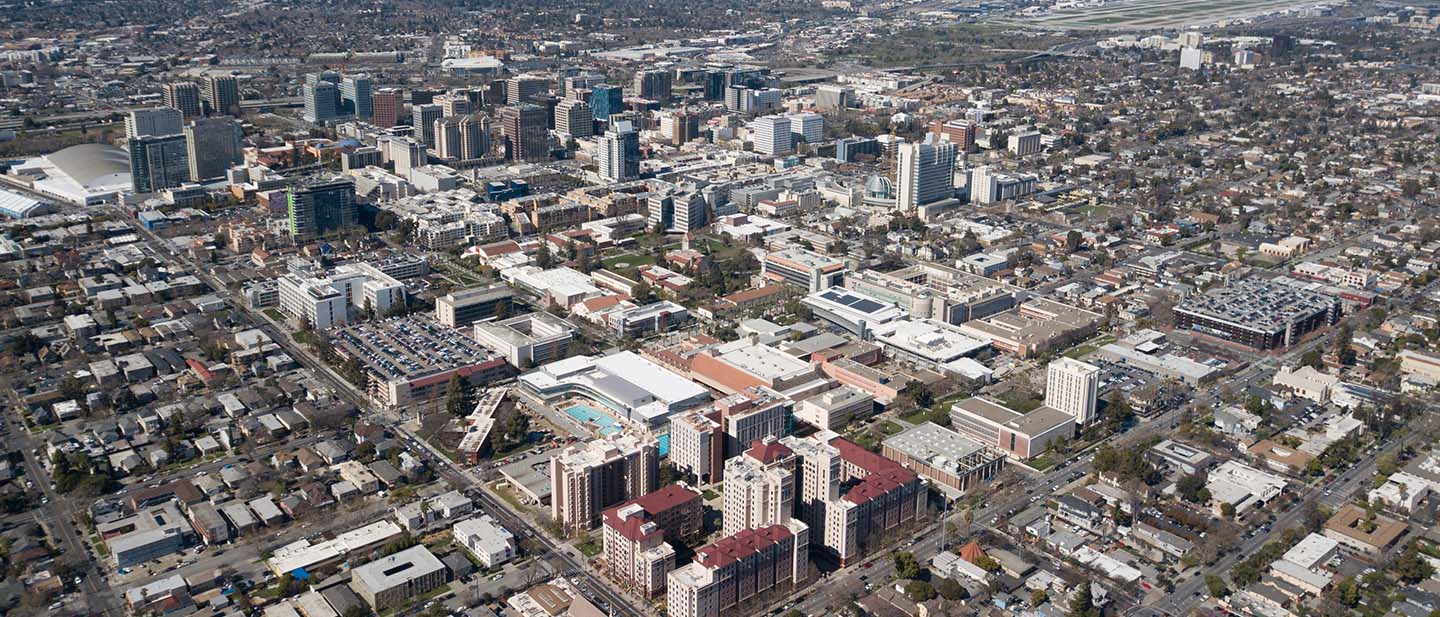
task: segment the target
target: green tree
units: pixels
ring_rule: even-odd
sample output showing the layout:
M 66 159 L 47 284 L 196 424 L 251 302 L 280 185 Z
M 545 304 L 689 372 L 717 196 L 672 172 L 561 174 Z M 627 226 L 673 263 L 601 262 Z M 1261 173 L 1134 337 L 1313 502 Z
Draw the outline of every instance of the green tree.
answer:
M 935 598 L 937 594 L 935 590 L 930 583 L 919 580 L 912 580 L 906 584 L 905 589 L 906 596 L 911 600 L 915 602 L 924 602 Z
M 453 415 L 463 415 L 468 411 L 465 409 L 466 397 L 466 382 L 457 374 L 453 374 L 447 385 L 445 404 L 448 412 Z
M 1213 574 L 1208 574 L 1203 578 L 1210 595 L 1215 598 L 1219 598 L 1227 595 L 1228 590 L 1224 581 L 1221 577 Z
M 1434 573 L 1434 569 L 1427 560 L 1420 555 L 1416 544 L 1412 542 L 1400 555 L 1396 560 L 1394 568 L 1401 580 L 1408 584 L 1415 584 L 1430 577 Z
M 894 563 L 897 575 L 901 578 L 912 579 L 918 577 L 921 572 L 921 567 L 913 553 L 906 551 L 902 551 L 894 554 Z
M 1204 504 L 1209 502 L 1211 495 L 1206 486 L 1206 477 L 1204 473 L 1197 473 L 1184 476 L 1176 483 L 1176 489 L 1178 494 L 1187 501 L 1198 504 Z
M 1078 587 L 1069 604 L 1067 616 L 1072 617 L 1101 617 L 1102 611 L 1094 602 L 1090 581 L 1084 581 Z
M 1036 608 L 1045 603 L 1048 599 L 1048 594 L 1045 589 L 1041 588 L 1032 590 L 1030 597 L 1030 605 L 1032 608 Z
M 968 592 L 963 585 L 952 579 L 946 578 L 940 580 L 936 586 L 936 590 L 942 598 L 952 601 L 958 601 L 963 600 L 969 596 Z

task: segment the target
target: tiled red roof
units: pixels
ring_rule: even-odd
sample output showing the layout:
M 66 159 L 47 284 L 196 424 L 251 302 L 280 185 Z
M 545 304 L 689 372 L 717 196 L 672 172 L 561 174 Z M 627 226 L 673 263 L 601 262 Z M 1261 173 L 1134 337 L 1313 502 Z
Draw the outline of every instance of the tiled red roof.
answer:
M 649 521 L 649 517 L 644 514 L 638 514 L 622 518 L 619 513 L 620 509 L 631 504 L 626 503 L 606 510 L 603 515 L 603 523 L 608 527 L 614 528 L 624 537 L 634 542 L 659 534 L 663 534 L 663 530 L 653 524 L 648 530 L 644 527 Z
M 762 463 L 770 463 L 778 459 L 789 455 L 793 453 L 791 449 L 781 443 L 772 441 L 767 443 L 761 440 L 755 440 L 750 448 L 746 451 L 746 455 Z
M 641 506 L 648 513 L 654 516 L 692 501 L 698 503 L 701 498 L 700 494 L 683 486 L 676 484 L 672 484 L 647 494 L 633 501 Z
M 722 539 L 715 543 L 696 550 L 696 560 L 703 566 L 710 569 L 720 568 L 751 556 L 794 535 L 783 525 L 773 525 L 764 528 L 743 530 L 731 536 Z
M 908 471 L 898 463 L 868 450 L 841 437 L 836 437 L 829 443 L 837 448 L 842 459 L 865 470 L 867 474 L 875 474 L 887 471 L 896 470 Z
M 904 486 L 915 480 L 916 475 L 902 468 L 894 470 L 888 470 L 868 475 L 846 493 L 843 498 L 850 502 L 858 505 L 883 496 Z

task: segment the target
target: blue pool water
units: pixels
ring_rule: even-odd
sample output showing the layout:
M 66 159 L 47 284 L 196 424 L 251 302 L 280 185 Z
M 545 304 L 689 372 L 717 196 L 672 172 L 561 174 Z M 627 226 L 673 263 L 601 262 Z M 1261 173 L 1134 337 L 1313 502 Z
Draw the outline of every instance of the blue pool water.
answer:
M 623 430 L 623 426 L 618 419 L 607 413 L 598 410 L 588 405 L 574 405 L 562 411 L 584 425 L 596 427 L 602 436 L 607 436 Z M 670 444 L 670 435 L 666 433 L 657 437 L 657 448 L 659 456 L 664 457 L 668 455 Z
M 576 405 L 564 410 L 566 414 L 583 424 L 595 426 L 602 435 L 610 435 L 623 429 L 616 418 L 586 405 Z

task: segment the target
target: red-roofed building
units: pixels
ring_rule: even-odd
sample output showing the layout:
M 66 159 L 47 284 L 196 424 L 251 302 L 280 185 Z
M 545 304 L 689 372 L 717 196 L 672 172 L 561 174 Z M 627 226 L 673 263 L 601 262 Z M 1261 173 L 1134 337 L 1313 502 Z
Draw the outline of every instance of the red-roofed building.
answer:
M 918 475 L 896 462 L 871 452 L 827 430 L 807 438 L 787 437 L 781 441 L 799 456 L 798 510 L 801 518 L 816 531 L 816 542 L 835 555 L 842 564 L 847 564 L 878 548 L 874 543 L 897 528 L 915 523 L 923 512 L 928 490 Z
M 797 490 L 796 457 L 793 451 L 772 437 L 757 440 L 741 455 L 725 461 L 723 507 L 722 514 L 723 530 L 726 535 L 735 535 L 746 529 L 762 528 L 783 523 L 794 516 Z
M 809 547 L 809 528 L 799 520 L 790 519 L 784 524 L 744 530 L 697 550 L 694 561 L 670 573 L 667 582 L 667 612 L 669 617 L 714 617 L 753 607 L 747 605 L 752 599 L 773 590 L 791 591 L 805 585 L 810 580 Z
M 675 549 L 665 541 L 666 530 L 654 520 L 645 506 L 636 500 L 605 510 L 603 517 L 603 558 L 602 571 L 619 585 L 652 599 L 665 589 L 666 577 L 675 565 Z M 651 505 L 670 506 L 667 510 L 677 510 L 681 501 L 679 496 L 672 495 L 658 498 L 652 501 L 661 502 Z M 671 486 L 694 494 L 697 513 L 699 509 L 699 495 L 675 485 Z

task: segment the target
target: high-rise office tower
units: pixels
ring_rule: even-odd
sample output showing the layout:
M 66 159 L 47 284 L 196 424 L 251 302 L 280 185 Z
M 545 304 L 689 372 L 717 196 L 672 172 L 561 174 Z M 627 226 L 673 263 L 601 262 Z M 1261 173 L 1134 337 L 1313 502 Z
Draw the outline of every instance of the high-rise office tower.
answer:
M 222 177 L 230 167 L 243 161 L 242 138 L 242 130 L 239 122 L 227 117 L 197 118 L 184 128 L 184 133 L 187 143 L 187 155 L 190 180 L 199 182 L 206 179 Z
M 720 70 L 711 70 L 706 73 L 703 84 L 703 96 L 706 101 L 722 101 L 726 99 L 728 88 L 726 73 Z
M 592 89 L 589 102 L 594 120 L 601 122 L 607 122 L 612 114 L 620 113 L 624 109 L 623 98 L 623 90 L 619 87 L 606 84 L 599 84 Z
M 310 123 L 322 124 L 334 121 L 339 116 L 339 89 L 336 83 L 326 80 L 316 80 L 312 83 L 308 83 L 303 87 L 304 119 Z
M 552 130 L 556 128 L 555 123 L 555 111 L 562 99 L 547 93 L 544 93 L 531 97 L 530 102 L 543 108 L 545 115 L 548 130 Z
M 128 146 L 134 192 L 139 193 L 149 193 L 181 185 L 189 179 L 189 169 L 187 155 L 186 138 L 184 133 L 164 136 L 145 136 L 128 139 Z
M 527 101 L 533 96 L 545 92 L 549 80 L 541 77 L 531 76 L 518 76 L 506 80 L 506 104 L 513 105 Z
M 345 76 L 339 85 L 340 107 L 338 115 L 342 116 L 353 117 L 358 120 L 368 120 L 372 117 L 373 106 L 372 83 L 370 78 L 365 75 Z
M 965 119 L 955 119 L 947 121 L 936 120 L 931 124 L 930 132 L 958 145 L 963 152 L 969 152 L 974 150 L 979 127 L 978 123 Z
M 471 113 L 471 108 L 469 99 L 462 94 L 454 93 L 435 98 L 435 103 L 441 105 L 444 117 L 460 116 L 464 116 Z
M 410 138 L 401 138 L 390 142 L 389 153 L 395 174 L 403 178 L 409 178 L 412 169 L 426 165 L 428 161 L 428 155 L 424 144 Z
M 372 93 L 371 123 L 380 128 L 389 128 L 399 124 L 404 104 L 402 91 L 395 88 L 382 88 Z
M 183 114 L 177 109 L 165 107 L 133 110 L 127 114 L 125 120 L 126 138 L 173 135 L 181 133 L 183 128 Z
M 672 145 L 682 145 L 699 137 L 700 128 L 699 115 L 687 110 L 676 110 L 662 114 L 660 118 L 660 129 L 662 134 L 671 140 Z
M 589 105 L 584 100 L 566 99 L 558 104 L 555 111 L 555 122 L 556 130 L 574 138 L 580 138 L 592 136 L 594 131 L 593 113 Z
M 202 115 L 202 104 L 199 86 L 191 82 L 174 82 L 163 85 L 163 106 L 180 110 L 186 119 Z
M 435 121 L 443 117 L 443 108 L 440 104 L 421 104 L 412 106 L 412 125 L 423 142 L 429 147 L 435 147 L 434 125 Z
M 465 116 L 449 116 L 436 121 L 435 131 L 437 143 L 436 150 L 441 158 L 459 161 L 465 161 L 480 158 L 489 152 L 489 118 L 482 116 L 467 115 Z
M 752 125 L 754 152 L 771 156 L 789 154 L 793 149 L 790 119 L 784 116 L 775 115 L 757 118 Z
M 1010 152 L 1017 156 L 1028 156 L 1042 151 L 1042 136 L 1040 132 L 1032 129 L 1030 130 L 1018 131 L 1009 135 L 1007 142 L 1007 147 Z
M 822 115 L 812 112 L 803 112 L 789 115 L 792 133 L 798 141 L 803 141 L 809 144 L 815 144 L 824 140 L 824 119 Z
M 956 144 L 939 140 L 934 134 L 930 134 L 924 143 L 902 144 L 898 147 L 896 168 L 897 184 L 897 209 L 908 212 L 920 206 L 954 196 L 954 169 L 958 148 Z
M 288 194 L 288 210 L 291 238 L 297 241 L 307 241 L 328 232 L 342 229 L 355 225 L 357 221 L 354 184 L 348 179 L 321 180 L 290 188 Z
M 839 85 L 827 85 L 817 86 L 814 96 L 815 106 L 825 111 L 838 111 L 848 108 L 853 102 L 855 97 L 853 89 Z
M 1077 425 L 1085 426 L 1094 420 L 1098 402 L 1098 386 L 1100 369 L 1093 365 L 1067 357 L 1062 357 L 1048 364 L 1045 398 L 1045 405 L 1073 416 Z
M 633 90 L 639 97 L 661 101 L 670 100 L 672 93 L 673 78 L 670 71 L 662 69 L 654 69 L 636 72 L 633 81 Z
M 610 182 L 621 182 L 639 178 L 639 161 L 640 157 L 638 133 L 630 122 L 622 121 L 617 123 L 603 136 L 596 162 L 599 175 Z
M 211 113 L 238 117 L 240 113 L 240 98 L 237 79 L 233 76 L 225 75 L 207 77 L 202 92 L 202 99 Z
M 587 73 L 578 75 L 566 77 L 563 82 L 563 94 L 565 98 L 576 98 L 580 92 L 588 91 L 596 85 L 605 83 L 605 76 L 597 73 Z
M 506 108 L 501 110 L 502 132 L 507 148 L 507 157 L 513 160 L 542 160 L 548 157 L 548 118 L 544 108 L 536 105 L 524 103 Z

